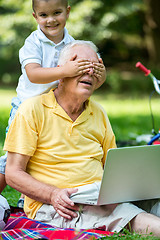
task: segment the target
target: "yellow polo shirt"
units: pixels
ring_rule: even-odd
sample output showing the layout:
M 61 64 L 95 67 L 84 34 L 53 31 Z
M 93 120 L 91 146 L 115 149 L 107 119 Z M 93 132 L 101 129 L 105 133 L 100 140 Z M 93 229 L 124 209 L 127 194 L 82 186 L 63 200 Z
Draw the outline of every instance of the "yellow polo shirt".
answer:
M 107 116 L 105 112 L 100 105 L 90 100 L 89 99 L 86 103 L 85 109 L 74 123 L 67 114 L 57 102 L 55 98 L 53 90 L 52 89 L 49 93 L 29 99 L 22 103 L 9 129 L 3 150 L 5 150 L 31 156 L 31 157 L 27 166 L 27 172 L 39 181 L 62 188 L 70 188 L 95 182 L 101 180 L 103 172 L 103 167 L 108 149 L 116 147 L 114 135 Z M 42 203 L 36 201 L 26 197 L 25 202 L 25 211 L 28 217 L 34 218 L 37 210 L 41 207 Z

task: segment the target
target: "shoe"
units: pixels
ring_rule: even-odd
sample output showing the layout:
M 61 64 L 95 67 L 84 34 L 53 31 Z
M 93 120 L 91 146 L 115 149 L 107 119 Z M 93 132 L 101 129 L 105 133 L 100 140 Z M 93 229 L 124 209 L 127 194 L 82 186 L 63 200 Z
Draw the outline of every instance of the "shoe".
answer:
M 25 199 L 21 198 L 18 200 L 17 207 L 19 208 L 23 208 L 24 206 L 24 200 Z

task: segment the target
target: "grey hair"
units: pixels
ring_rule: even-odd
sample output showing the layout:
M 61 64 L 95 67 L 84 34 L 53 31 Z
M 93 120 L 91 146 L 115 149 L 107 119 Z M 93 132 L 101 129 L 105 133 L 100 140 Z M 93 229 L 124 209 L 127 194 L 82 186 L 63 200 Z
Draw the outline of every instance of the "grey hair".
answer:
M 69 43 L 64 46 L 64 47 L 60 52 L 58 63 L 58 65 L 64 65 L 71 57 L 71 49 L 76 46 L 80 46 L 81 45 L 89 47 L 96 53 L 98 58 L 100 58 L 100 54 L 98 53 L 98 49 L 94 43 L 90 41 L 78 40 L 74 40 L 74 41 Z

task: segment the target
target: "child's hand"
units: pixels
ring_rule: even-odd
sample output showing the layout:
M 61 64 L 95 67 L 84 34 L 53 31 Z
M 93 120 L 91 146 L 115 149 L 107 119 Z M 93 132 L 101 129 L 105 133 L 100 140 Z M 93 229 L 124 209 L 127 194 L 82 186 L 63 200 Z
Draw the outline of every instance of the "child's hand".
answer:
M 76 55 L 70 59 L 71 60 L 67 62 L 63 67 L 63 69 L 65 77 L 73 77 L 84 74 L 90 71 L 91 70 L 88 68 L 93 68 L 93 63 L 92 63 L 86 59 L 81 59 L 77 60 L 74 58 L 78 57 Z
M 105 67 L 103 63 L 103 61 L 100 57 L 99 62 L 100 63 L 93 63 L 94 65 L 94 74 L 98 80 L 96 87 L 96 89 L 98 88 L 105 82 L 106 78 L 106 71 Z

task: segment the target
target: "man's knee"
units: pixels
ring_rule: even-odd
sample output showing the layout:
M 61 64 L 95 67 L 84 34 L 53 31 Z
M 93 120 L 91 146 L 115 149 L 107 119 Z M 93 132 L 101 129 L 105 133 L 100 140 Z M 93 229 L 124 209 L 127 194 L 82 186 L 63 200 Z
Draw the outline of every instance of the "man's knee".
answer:
M 151 233 L 156 236 L 160 236 L 160 218 L 154 215 L 149 213 L 144 212 L 139 214 L 131 220 L 130 225 L 131 230 L 141 234 L 149 234 Z

